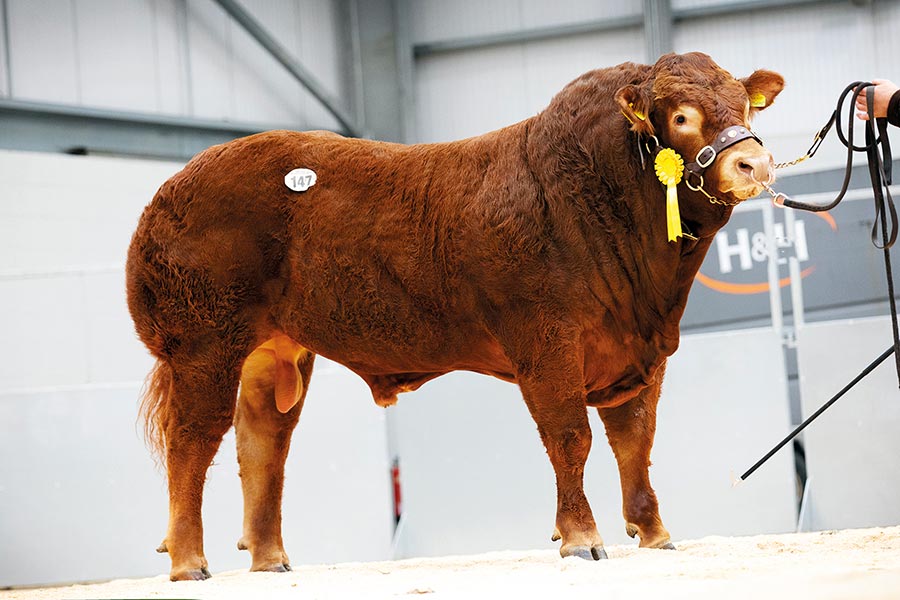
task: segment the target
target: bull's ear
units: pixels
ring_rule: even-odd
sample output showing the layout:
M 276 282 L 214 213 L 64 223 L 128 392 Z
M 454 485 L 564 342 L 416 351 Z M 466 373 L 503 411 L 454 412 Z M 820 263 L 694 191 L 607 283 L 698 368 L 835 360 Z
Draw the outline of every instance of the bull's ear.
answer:
M 654 135 L 654 129 L 649 117 L 651 107 L 649 102 L 637 86 L 630 84 L 619 89 L 616 93 L 615 98 L 620 106 L 621 111 L 625 117 L 631 124 L 631 129 L 637 133 L 650 135 Z
M 774 100 L 784 87 L 784 80 L 782 76 L 776 72 L 765 70 L 757 70 L 749 76 L 740 80 L 746 88 L 751 108 L 751 114 L 770 106 Z

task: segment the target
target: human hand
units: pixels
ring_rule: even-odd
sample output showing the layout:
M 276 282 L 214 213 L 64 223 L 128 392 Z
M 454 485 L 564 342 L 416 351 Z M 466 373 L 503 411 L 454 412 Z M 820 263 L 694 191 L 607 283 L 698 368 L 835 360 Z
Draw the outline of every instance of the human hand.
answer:
M 889 102 L 894 93 L 898 91 L 898 86 L 889 80 L 877 79 L 873 79 L 874 91 L 873 113 L 876 118 L 886 116 Z M 865 91 L 857 97 L 856 105 L 857 117 L 862 120 L 868 120 L 867 104 Z

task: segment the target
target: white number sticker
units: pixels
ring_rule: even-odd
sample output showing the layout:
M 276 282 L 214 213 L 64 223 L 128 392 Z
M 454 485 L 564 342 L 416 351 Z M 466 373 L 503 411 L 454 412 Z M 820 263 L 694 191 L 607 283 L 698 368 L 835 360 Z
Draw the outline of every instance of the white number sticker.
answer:
M 291 171 L 285 176 L 284 181 L 285 185 L 290 189 L 294 191 L 301 192 L 306 191 L 316 183 L 317 177 L 315 172 L 306 168 L 299 168 Z

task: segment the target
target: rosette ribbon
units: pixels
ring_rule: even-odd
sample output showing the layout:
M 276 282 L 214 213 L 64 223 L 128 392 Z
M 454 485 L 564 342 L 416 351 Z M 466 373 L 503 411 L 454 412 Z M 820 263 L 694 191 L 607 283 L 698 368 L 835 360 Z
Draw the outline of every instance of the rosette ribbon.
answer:
M 654 165 L 656 174 L 661 183 L 667 187 L 666 200 L 666 209 L 668 241 L 676 241 L 678 237 L 683 236 L 677 194 L 677 186 L 682 180 L 684 165 L 682 157 L 671 148 L 663 148 L 656 156 Z

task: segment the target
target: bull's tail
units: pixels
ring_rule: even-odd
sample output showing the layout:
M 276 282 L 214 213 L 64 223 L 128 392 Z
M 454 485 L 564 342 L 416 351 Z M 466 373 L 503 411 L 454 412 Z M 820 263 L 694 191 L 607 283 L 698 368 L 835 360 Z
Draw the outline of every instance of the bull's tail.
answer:
M 166 441 L 165 434 L 169 418 L 169 411 L 172 386 L 172 367 L 163 360 L 157 360 L 146 380 L 142 393 L 142 397 L 140 405 L 140 416 L 143 420 L 145 441 L 155 460 L 164 464 L 166 455 Z

